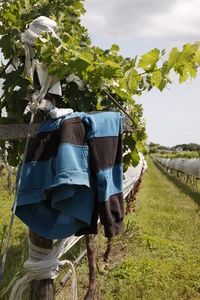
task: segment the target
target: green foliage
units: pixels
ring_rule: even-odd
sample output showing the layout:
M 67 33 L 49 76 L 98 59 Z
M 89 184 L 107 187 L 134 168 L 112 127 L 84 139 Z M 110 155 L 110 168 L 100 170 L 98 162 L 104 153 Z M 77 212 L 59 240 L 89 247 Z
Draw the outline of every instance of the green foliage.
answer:
M 153 143 L 149 143 L 148 148 L 149 153 L 154 155 L 158 157 L 171 158 L 199 158 L 200 156 L 200 145 L 198 144 L 193 143 L 185 144 L 179 144 L 172 147 L 168 147 Z
M 138 64 L 138 68 L 141 68 L 146 71 L 154 71 L 157 63 L 160 57 L 160 52 L 159 50 L 155 48 L 155 49 L 150 51 L 142 56 Z
M 198 144 L 193 143 L 185 144 L 179 144 L 172 147 L 169 147 L 158 144 L 153 143 L 149 143 L 148 148 L 149 153 L 153 153 L 157 156 L 159 157 L 174 158 L 179 158 L 177 157 L 184 158 L 199 158 L 200 156 L 200 145 Z
M 174 151 L 170 153 L 169 152 L 167 153 L 163 151 L 164 152 L 159 153 L 155 153 L 154 156 L 158 157 L 169 158 L 171 159 L 176 158 L 189 158 L 187 159 L 194 158 L 200 158 L 200 152 L 190 151 Z
M 200 152 L 200 145 L 195 143 L 191 143 L 187 144 L 181 144 L 173 146 L 171 149 L 174 150 L 181 151 L 179 150 L 184 151 L 196 151 Z
M 16 217 L 14 220 L 10 242 L 9 244 L 8 255 L 6 260 L 5 271 L 2 279 L 0 293 L 0 300 L 8 300 L 14 283 L 17 279 L 23 277 L 23 262 L 27 259 L 28 255 L 28 250 L 27 229 L 25 225 Z M 0 211 L 1 218 L 0 221 L 0 261 L 2 258 L 3 252 L 5 247 L 9 226 L 11 216 L 12 212 L 13 198 L 9 193 L 7 185 L 7 172 L 5 168 L 4 170 L 5 176 L 0 177 L 0 204 L 1 202 Z
M 58 25 L 57 33 L 60 39 L 55 38 L 49 33 L 45 33 L 35 41 L 36 58 L 46 65 L 50 74 L 58 74 L 62 84 L 63 97 L 57 100 L 57 107 L 68 106 L 78 111 L 105 110 L 118 110 L 105 95 L 103 90 L 106 88 L 122 106 L 129 111 L 137 126 L 137 130 L 126 137 L 125 148 L 131 145 L 130 149 L 133 153 L 125 157 L 125 169 L 130 164 L 137 164 L 139 157 L 137 153 L 146 138 L 144 121 L 141 107 L 134 102 L 133 95 L 140 95 L 146 90 L 150 90 L 155 87 L 162 91 L 171 81 L 169 74 L 172 69 L 179 75 L 179 81 L 183 82 L 189 77 L 195 77 L 200 61 L 199 44 L 186 44 L 180 52 L 176 47 L 172 49 L 167 60 L 165 56 L 165 50 L 153 49 L 139 58 L 125 58 L 118 54 L 120 48 L 114 44 L 107 51 L 91 45 L 87 31 L 80 23 L 80 16 L 85 12 L 82 0 L 19 0 L 3 0 L 1 4 L 0 15 L 2 22 L 0 26 L 0 45 L 5 58 L 14 58 L 20 62 L 16 70 L 4 75 L 3 95 L 0 104 L 0 110 L 5 106 L 8 112 L 8 120 L 12 119 L 17 122 L 25 121 L 22 115 L 26 104 L 26 99 L 30 99 L 31 84 L 25 76 L 24 67 L 24 51 L 21 34 L 32 20 L 41 15 L 54 19 Z M 16 92 L 16 86 L 20 88 Z

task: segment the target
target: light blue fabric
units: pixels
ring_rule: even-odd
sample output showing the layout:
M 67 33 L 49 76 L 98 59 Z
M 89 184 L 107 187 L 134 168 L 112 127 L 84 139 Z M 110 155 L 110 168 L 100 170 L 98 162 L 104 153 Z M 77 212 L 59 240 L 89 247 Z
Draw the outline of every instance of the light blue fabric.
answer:
M 46 196 L 44 187 L 47 187 L 52 185 L 54 181 L 54 175 L 52 171 L 52 164 L 53 158 L 50 159 L 45 161 L 35 162 L 28 162 L 25 164 L 22 178 L 22 182 L 21 187 L 19 193 L 18 202 L 18 206 L 27 204 L 36 203 L 46 199 Z M 21 166 L 20 164 L 18 171 L 16 180 L 18 183 L 18 177 L 20 172 Z
M 40 235 L 49 239 L 62 239 L 72 235 L 80 229 L 86 226 L 88 224 L 72 217 L 67 214 L 61 213 L 58 211 L 49 209 L 45 204 L 45 202 L 41 202 L 39 206 L 33 205 L 26 206 L 24 205 L 18 208 L 17 215 L 23 222 L 29 226 L 32 230 Z
M 89 156 L 89 151 L 88 146 L 83 146 L 68 144 L 61 144 L 58 150 L 58 153 L 54 163 L 56 175 L 67 170 L 74 170 L 77 172 L 85 172 L 90 173 Z M 67 152 L 67 157 L 66 155 Z
M 100 113 L 90 114 L 85 114 L 83 118 L 84 121 L 88 123 L 90 129 L 88 132 L 88 138 L 97 137 L 102 137 L 117 136 L 122 133 L 122 131 L 121 114 L 116 112 L 107 112 L 106 115 L 106 119 L 107 117 L 110 121 L 105 123 L 104 112 L 98 112 Z
M 43 132 L 49 132 L 59 128 L 60 125 L 62 121 L 62 118 L 58 118 L 60 119 L 50 120 L 48 120 L 42 123 L 39 129 L 38 128 L 38 133 Z
M 104 170 L 100 170 L 97 174 L 97 182 L 98 200 L 99 202 L 103 202 L 107 200 L 112 195 L 117 194 L 123 192 L 123 183 L 121 179 L 123 175 L 123 168 L 122 164 L 117 164 L 119 165 L 115 165 L 111 168 L 110 168 Z

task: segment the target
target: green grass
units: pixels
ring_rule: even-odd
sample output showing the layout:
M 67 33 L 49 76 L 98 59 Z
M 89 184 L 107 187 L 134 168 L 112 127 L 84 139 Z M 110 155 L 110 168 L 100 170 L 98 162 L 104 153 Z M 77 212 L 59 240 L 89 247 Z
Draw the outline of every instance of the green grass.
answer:
M 190 188 L 155 164 L 152 160 L 148 160 L 148 170 L 144 176 L 141 188 L 137 196 L 136 212 L 126 216 L 125 222 L 127 229 L 124 235 L 114 238 L 112 251 L 108 263 L 103 263 L 103 256 L 106 246 L 106 240 L 102 235 L 97 239 L 96 248 L 98 269 L 97 282 L 97 299 L 102 300 L 131 300 L 138 299 L 159 300 L 200 299 L 200 194 Z M 12 233 L 3 284 L 3 289 L 0 293 L 0 299 L 7 300 L 10 292 L 10 284 L 17 274 L 22 275 L 22 264 L 27 255 L 27 232 L 25 226 L 16 218 Z M 88 267 L 86 257 L 77 269 L 78 289 L 78 299 L 82 300 L 87 290 L 88 282 Z M 4 181 L 0 198 L 1 206 L 0 235 L 3 229 L 3 225 L 9 223 L 10 209 L 12 204 L 12 200 L 5 191 L 5 179 Z M 72 299 L 69 283 L 55 299 L 60 300 Z M 56 288 L 60 279 L 67 270 L 67 266 L 56 280 Z
M 0 300 L 8 300 L 9 296 L 13 282 L 15 281 L 17 277 L 23 275 L 23 263 L 27 257 L 28 253 L 27 232 L 26 226 L 17 218 L 15 217 L 13 226 L 12 231 L 6 263 L 0 290 Z M 2 258 L 3 253 L 7 235 L 10 221 L 12 204 L 13 204 L 14 196 L 9 194 L 7 186 L 6 176 L 4 177 L 0 177 L 0 238 L 0 257 Z
M 113 254 L 111 254 L 111 262 L 105 266 L 102 261 L 102 254 L 105 249 L 104 238 L 99 243 L 101 247 L 97 246 L 98 264 L 101 271 L 98 277 L 97 299 L 105 300 L 118 299 L 129 300 L 140 299 L 153 300 L 164 299 L 168 300 L 175 299 L 200 299 L 200 195 L 173 177 L 169 175 L 155 165 L 152 160 L 148 160 L 149 169 L 145 175 L 142 183 L 142 187 L 137 198 L 137 212 L 126 217 L 126 222 L 132 223 L 135 227 L 139 226 L 139 236 L 130 238 L 133 229 L 130 229 L 125 236 L 115 238 Z M 79 295 L 79 299 L 83 299 L 84 294 L 88 283 L 87 270 L 87 265 L 85 261 L 77 270 Z M 65 290 L 57 299 L 64 299 L 64 294 L 69 293 L 69 290 Z

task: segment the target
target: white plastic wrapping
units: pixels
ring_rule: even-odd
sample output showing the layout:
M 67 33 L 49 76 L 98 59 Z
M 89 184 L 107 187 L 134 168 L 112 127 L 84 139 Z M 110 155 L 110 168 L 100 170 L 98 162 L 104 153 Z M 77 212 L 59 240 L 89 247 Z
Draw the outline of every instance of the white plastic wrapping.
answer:
M 140 160 L 139 164 L 135 167 L 129 167 L 127 171 L 126 171 L 124 175 L 123 186 L 123 192 L 124 200 L 126 197 L 134 187 L 139 179 L 142 171 L 144 172 L 147 168 L 147 164 L 142 153 L 139 153 L 140 159 Z
M 55 21 L 49 18 L 44 16 L 41 16 L 37 18 L 30 23 L 27 30 L 22 34 L 22 40 L 26 43 L 30 45 L 34 46 L 34 42 L 36 38 L 37 38 L 44 32 L 51 32 L 53 36 L 57 37 L 56 33 L 56 29 L 57 25 Z
M 39 104 L 44 98 L 47 92 L 58 95 L 62 95 L 61 87 L 59 79 L 57 75 L 53 76 L 49 75 L 47 66 L 42 65 L 40 62 L 34 59 L 34 45 L 35 39 L 42 35 L 42 33 L 47 32 L 51 32 L 54 37 L 58 38 L 56 31 L 57 25 L 55 21 L 51 19 L 44 16 L 40 16 L 31 22 L 28 27 L 22 35 L 22 39 L 24 43 L 25 57 L 25 64 L 27 77 L 31 78 L 33 82 L 34 72 L 36 71 L 38 75 L 39 80 L 41 87 L 39 94 L 34 94 L 32 100 L 35 104 Z
M 163 165 L 172 169 L 183 172 L 187 174 L 192 175 L 198 178 L 200 178 L 200 159 L 198 158 L 189 159 L 185 158 L 178 158 L 172 159 L 157 157 L 153 157 L 159 162 Z

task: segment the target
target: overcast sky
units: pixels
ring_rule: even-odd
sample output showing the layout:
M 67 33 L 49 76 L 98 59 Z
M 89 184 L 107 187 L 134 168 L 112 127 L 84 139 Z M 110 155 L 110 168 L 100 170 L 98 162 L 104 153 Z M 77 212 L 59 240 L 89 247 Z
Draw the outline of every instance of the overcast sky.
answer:
M 200 0 L 170 0 L 166 1 L 154 0 L 85 0 L 86 13 L 82 21 L 88 29 L 92 39 L 92 43 L 103 48 L 110 47 L 111 44 L 116 43 L 120 46 L 120 52 L 125 56 L 133 57 L 137 54 L 140 55 L 156 47 L 160 49 L 164 48 L 168 51 L 174 46 L 178 46 L 179 48 L 187 42 L 192 42 L 200 39 Z M 199 85 L 200 75 L 194 80 L 181 85 L 176 82 L 162 93 L 157 90 L 146 94 L 135 100 L 143 104 L 145 118 L 147 125 L 147 132 L 149 137 L 149 141 L 156 142 L 165 145 L 171 145 L 194 142 L 200 144 L 200 129 L 199 131 L 200 112 Z

